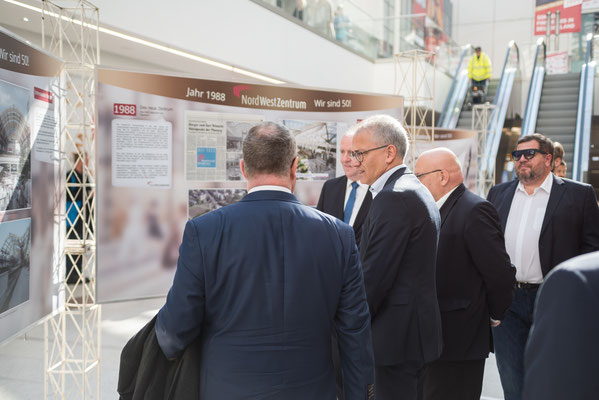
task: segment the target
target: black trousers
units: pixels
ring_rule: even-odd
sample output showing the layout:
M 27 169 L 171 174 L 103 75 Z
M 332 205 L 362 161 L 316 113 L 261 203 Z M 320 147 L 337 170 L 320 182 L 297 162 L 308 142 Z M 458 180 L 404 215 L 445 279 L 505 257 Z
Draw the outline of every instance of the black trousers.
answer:
M 423 388 L 425 371 L 427 367 L 424 364 L 416 362 L 404 362 L 404 363 L 388 366 L 375 366 L 375 392 L 377 400 L 419 400 L 423 399 Z
M 484 372 L 485 360 L 480 360 L 448 361 L 438 360 L 428 365 L 425 375 L 424 384 L 424 400 L 479 400 L 481 396 Z

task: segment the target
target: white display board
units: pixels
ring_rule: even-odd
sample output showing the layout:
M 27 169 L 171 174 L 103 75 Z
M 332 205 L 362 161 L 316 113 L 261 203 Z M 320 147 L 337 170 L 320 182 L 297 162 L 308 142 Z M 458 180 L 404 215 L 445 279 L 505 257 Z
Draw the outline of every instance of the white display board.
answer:
M 57 246 L 58 226 L 53 219 L 58 215 L 59 167 L 59 102 L 56 96 L 62 64 L 59 60 L 32 46 L 0 27 L 0 342 L 16 334 L 49 314 L 59 306 L 59 252 Z
M 309 205 L 316 205 L 323 182 L 343 172 L 337 158 L 338 140 L 347 129 L 368 116 L 383 113 L 402 119 L 403 102 L 401 97 L 357 94 L 263 85 L 254 85 L 104 69 L 98 69 L 97 97 L 98 194 L 97 211 L 98 242 L 97 267 L 98 300 L 102 302 L 165 295 L 172 282 L 184 226 L 188 219 L 239 200 L 245 193 L 246 186 L 239 169 L 242 140 L 252 126 L 261 121 L 273 121 L 287 126 L 297 140 L 299 155 L 298 178 L 296 193 L 299 199 Z

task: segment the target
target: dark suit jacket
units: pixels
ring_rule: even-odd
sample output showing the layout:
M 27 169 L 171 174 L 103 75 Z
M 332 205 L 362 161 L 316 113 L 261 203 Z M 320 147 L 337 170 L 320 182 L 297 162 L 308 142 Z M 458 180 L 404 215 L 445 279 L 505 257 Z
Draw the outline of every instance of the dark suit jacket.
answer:
M 581 254 L 599 250 L 599 210 L 593 188 L 587 184 L 553 176 L 553 183 L 539 238 L 539 249 L 540 259 L 543 276 L 547 275 L 552 268 L 564 261 Z M 488 200 L 494 204 L 499 214 L 504 232 L 518 180 L 515 180 L 492 187 L 488 195 Z
M 364 224 L 360 249 L 367 295 L 371 313 L 375 360 L 376 365 L 393 365 L 408 361 L 429 362 L 438 358 L 441 352 L 442 344 L 441 324 L 435 284 L 436 255 L 440 223 L 439 211 L 429 191 L 405 168 L 399 168 L 387 181 L 384 187 L 373 200 L 368 216 Z
M 528 400 L 597 399 L 599 391 L 599 251 L 574 258 L 562 264 L 549 274 L 538 295 L 534 316 L 534 323 L 526 346 L 524 365 L 525 369 L 523 399 Z
M 451 361 L 485 359 L 492 348 L 490 318 L 502 320 L 512 301 L 515 281 L 515 271 L 506 252 L 504 240 L 498 215 L 492 204 L 471 192 L 462 183 L 451 194 L 440 209 L 441 227 L 437 260 L 437 293 L 441 313 L 444 348 L 440 359 Z
M 200 350 L 201 342 L 197 340 L 186 348 L 183 354 L 175 360 L 168 360 L 164 355 L 157 341 L 155 333 L 156 316 L 135 335 L 131 338 L 122 350 L 120 364 L 117 389 L 120 400 L 199 400 L 200 390 L 198 377 L 200 374 Z
M 341 220 L 344 218 L 344 208 L 345 196 L 347 185 L 347 176 L 342 176 L 325 181 L 320 194 L 318 203 L 316 208 Z M 372 199 L 372 194 L 368 191 L 357 214 L 353 226 L 355 233 L 356 241 L 359 247 L 362 226 L 368 213 Z
M 369 315 L 364 288 L 362 271 L 353 232 L 348 225 L 315 209 L 303 205 L 291 194 L 278 191 L 258 191 L 247 195 L 241 201 L 189 221 L 186 226 L 173 285 L 169 292 L 165 306 L 160 310 L 156 324 L 156 335 L 167 357 L 174 357 L 201 334 L 203 343 L 200 383 L 203 400 L 266 399 L 335 399 L 335 380 L 331 354 L 331 330 L 336 329 L 338 338 L 347 399 L 361 399 L 367 396 L 368 385 L 373 383 L 374 374 Z

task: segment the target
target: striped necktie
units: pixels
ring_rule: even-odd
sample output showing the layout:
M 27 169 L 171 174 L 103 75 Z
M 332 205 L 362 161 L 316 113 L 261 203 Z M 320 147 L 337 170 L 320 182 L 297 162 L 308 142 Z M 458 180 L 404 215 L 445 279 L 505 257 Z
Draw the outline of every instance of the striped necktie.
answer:
M 356 197 L 356 193 L 358 185 L 357 181 L 351 184 L 352 188 L 344 211 L 344 222 L 349 224 L 351 217 Z

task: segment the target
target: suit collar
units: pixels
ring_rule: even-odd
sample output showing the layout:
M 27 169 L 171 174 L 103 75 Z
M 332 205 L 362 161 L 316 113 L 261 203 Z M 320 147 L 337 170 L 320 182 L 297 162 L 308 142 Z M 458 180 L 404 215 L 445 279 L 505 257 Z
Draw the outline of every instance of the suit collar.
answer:
M 247 194 L 241 201 L 243 202 L 248 201 L 253 201 L 274 200 L 294 202 L 300 204 L 301 204 L 293 194 L 281 191 L 263 190 Z
M 501 224 L 504 234 L 506 226 L 508 217 L 515 192 L 517 187 L 518 187 L 519 181 L 516 179 L 507 184 L 508 186 L 504 194 L 506 201 L 502 201 L 498 204 L 495 205 L 499 214 L 501 218 Z
M 566 190 L 566 186 L 561 178 L 554 176 L 556 175 L 551 174 L 553 178 L 553 183 L 546 209 L 540 234 L 542 235 L 544 231 L 547 227 L 562 197 Z
M 453 191 L 444 203 L 440 209 L 441 223 L 441 228 L 446 220 L 452 208 L 453 208 L 457 201 L 463 194 L 466 190 L 465 184 L 459 184 Z

